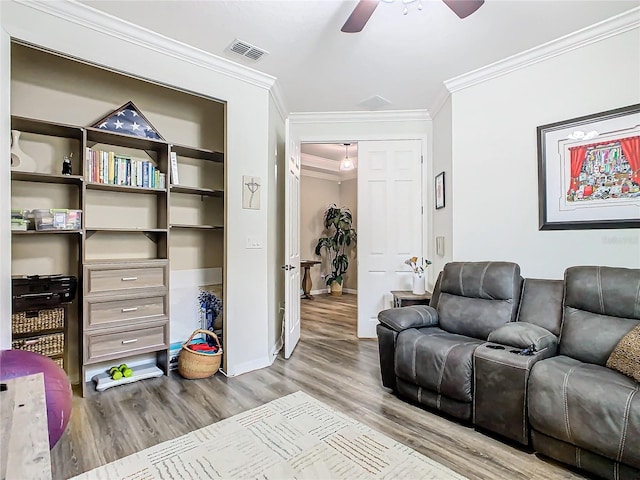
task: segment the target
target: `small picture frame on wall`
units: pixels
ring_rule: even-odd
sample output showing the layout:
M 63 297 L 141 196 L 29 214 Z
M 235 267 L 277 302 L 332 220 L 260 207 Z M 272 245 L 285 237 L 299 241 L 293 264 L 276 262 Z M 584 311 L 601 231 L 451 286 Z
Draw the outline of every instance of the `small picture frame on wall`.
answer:
M 435 208 L 440 209 L 445 207 L 445 172 L 443 171 L 435 177 Z
M 243 175 L 242 180 L 243 184 L 242 205 L 242 209 L 249 209 L 260 210 L 261 182 L 261 177 Z

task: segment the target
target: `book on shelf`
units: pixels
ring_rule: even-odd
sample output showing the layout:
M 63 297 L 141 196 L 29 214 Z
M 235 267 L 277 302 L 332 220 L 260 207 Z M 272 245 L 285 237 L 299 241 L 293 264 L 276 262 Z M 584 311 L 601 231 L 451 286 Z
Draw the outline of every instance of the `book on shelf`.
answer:
M 179 185 L 178 167 L 177 156 L 176 152 L 171 151 L 170 156 L 170 162 L 171 166 L 170 170 L 171 172 L 171 176 L 170 180 L 172 184 L 177 185 Z
M 149 161 L 135 160 L 130 157 L 122 155 L 109 151 L 95 150 L 91 148 L 87 148 L 86 155 L 86 161 L 85 178 L 90 182 L 106 184 L 158 189 L 159 188 L 166 188 L 166 174 L 160 172 L 156 165 Z

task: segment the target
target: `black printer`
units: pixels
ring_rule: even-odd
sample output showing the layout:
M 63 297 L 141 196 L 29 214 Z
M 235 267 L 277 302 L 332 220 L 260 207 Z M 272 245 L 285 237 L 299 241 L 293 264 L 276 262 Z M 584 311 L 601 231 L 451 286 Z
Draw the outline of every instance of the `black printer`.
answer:
M 33 275 L 29 276 L 12 276 L 12 303 L 13 311 L 17 312 L 55 306 L 73 301 L 75 297 L 77 288 L 77 278 L 74 276 L 62 275 Z

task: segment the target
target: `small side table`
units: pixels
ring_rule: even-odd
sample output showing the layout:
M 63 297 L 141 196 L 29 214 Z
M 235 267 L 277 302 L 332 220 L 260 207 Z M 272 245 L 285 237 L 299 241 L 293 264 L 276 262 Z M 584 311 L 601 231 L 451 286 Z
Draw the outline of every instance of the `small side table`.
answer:
M 399 291 L 390 291 L 393 296 L 393 304 L 394 308 L 396 308 L 413 305 L 428 305 L 430 301 L 432 296 L 432 292 L 428 291 L 421 295 L 414 294 L 409 290 L 403 290 Z
M 304 272 L 302 280 L 302 284 L 303 294 L 302 298 L 309 299 L 313 299 L 313 297 L 310 293 L 312 286 L 312 281 L 309 272 L 311 267 L 322 262 L 319 261 L 309 260 L 300 260 L 300 267 L 304 268 Z

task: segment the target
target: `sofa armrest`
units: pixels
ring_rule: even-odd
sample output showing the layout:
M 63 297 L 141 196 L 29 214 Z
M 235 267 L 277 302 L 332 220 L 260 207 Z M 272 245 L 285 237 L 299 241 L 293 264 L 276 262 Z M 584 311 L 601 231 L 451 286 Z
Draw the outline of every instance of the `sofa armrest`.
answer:
M 544 328 L 537 325 L 525 322 L 511 322 L 500 327 L 490 333 L 487 340 L 491 342 L 518 348 L 526 348 L 532 345 L 535 347 L 535 351 L 540 351 L 548 348 L 555 352 L 557 346 L 558 340 L 556 336 Z
M 438 312 L 432 307 L 424 305 L 414 305 L 405 307 L 389 309 L 381 311 L 378 315 L 379 322 L 397 332 L 412 328 L 420 328 L 438 325 Z

